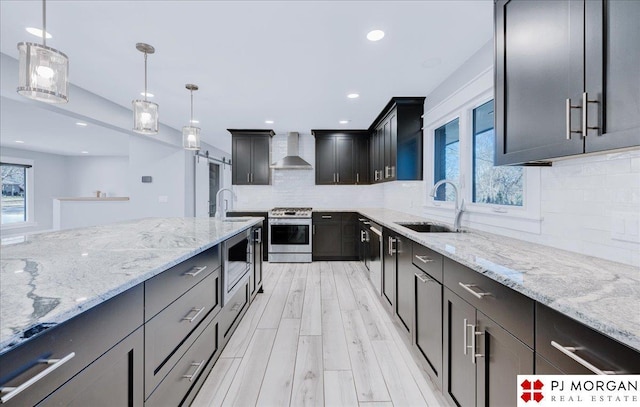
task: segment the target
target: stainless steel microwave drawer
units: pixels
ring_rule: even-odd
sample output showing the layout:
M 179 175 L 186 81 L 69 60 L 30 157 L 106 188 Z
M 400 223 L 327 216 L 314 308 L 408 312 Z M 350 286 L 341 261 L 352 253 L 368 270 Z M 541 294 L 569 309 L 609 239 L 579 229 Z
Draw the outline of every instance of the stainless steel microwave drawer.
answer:
M 172 367 L 176 362 L 176 357 L 179 357 L 177 350 L 185 340 L 202 322 L 211 313 L 218 314 L 221 308 L 220 297 L 220 285 L 219 270 L 208 276 L 202 281 L 145 324 L 145 396 L 146 398 Z
M 173 267 L 161 273 L 145 282 L 145 321 L 149 320 L 179 297 L 206 277 L 212 272 L 221 267 L 220 244 L 213 247 L 197 255 L 192 257 Z
M 496 322 L 531 348 L 534 348 L 534 301 L 510 288 L 448 258 L 444 258 L 444 276 L 445 286 Z

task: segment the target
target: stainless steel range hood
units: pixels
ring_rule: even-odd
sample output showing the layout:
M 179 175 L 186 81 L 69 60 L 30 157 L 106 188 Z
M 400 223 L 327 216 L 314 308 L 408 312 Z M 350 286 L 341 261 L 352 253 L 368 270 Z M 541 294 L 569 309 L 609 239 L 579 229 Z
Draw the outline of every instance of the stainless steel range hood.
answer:
M 287 140 L 287 155 L 278 161 L 271 164 L 269 168 L 276 169 L 311 169 L 314 167 L 299 156 L 299 132 L 289 132 Z

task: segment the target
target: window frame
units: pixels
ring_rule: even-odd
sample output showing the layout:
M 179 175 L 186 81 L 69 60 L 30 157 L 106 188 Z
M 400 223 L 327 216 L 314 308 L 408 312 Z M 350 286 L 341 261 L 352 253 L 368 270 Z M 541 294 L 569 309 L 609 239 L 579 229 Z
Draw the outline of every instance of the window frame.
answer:
M 463 226 L 473 228 L 479 225 L 486 230 L 494 227 L 525 231 L 539 234 L 541 230 L 540 191 L 540 169 L 535 167 L 524 167 L 523 191 L 523 206 L 515 206 L 473 202 L 473 110 L 478 107 L 494 99 L 493 87 L 477 92 L 475 96 L 462 100 L 463 96 L 457 93 L 425 114 L 432 114 L 440 110 L 446 110 L 438 118 L 425 125 L 425 156 L 435 160 L 435 130 L 455 119 L 459 118 L 460 168 L 459 188 L 460 198 L 464 199 Z M 446 201 L 438 201 L 428 195 L 435 182 L 435 175 L 433 165 L 425 165 L 425 208 L 436 212 L 447 222 L 452 222 L 450 214 L 456 202 Z
M 25 168 L 25 182 L 26 204 L 26 220 L 23 222 L 18 222 L 6 224 L 0 224 L 0 230 L 3 231 L 37 226 L 35 215 L 34 197 L 35 189 L 34 185 L 35 183 L 34 171 L 35 165 L 34 160 L 15 157 L 0 156 L 0 161 L 5 164 L 27 165 L 31 167 Z

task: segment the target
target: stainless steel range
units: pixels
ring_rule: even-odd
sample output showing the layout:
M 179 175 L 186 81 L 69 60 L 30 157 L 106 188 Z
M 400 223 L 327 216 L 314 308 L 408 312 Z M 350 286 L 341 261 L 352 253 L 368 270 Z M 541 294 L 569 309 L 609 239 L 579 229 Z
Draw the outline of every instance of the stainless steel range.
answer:
M 269 233 L 269 238 L 268 249 L 270 262 L 280 262 L 284 263 L 288 262 L 303 263 L 312 261 L 312 208 L 275 208 L 270 210 L 268 215 Z

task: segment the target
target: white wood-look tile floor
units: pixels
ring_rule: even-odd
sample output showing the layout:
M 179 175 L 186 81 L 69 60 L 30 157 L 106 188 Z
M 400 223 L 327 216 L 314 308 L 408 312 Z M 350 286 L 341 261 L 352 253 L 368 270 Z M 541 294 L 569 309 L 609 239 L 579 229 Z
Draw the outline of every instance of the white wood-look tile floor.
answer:
M 264 263 L 264 294 L 258 294 L 209 375 L 192 405 L 197 407 L 206 406 L 350 406 L 363 407 L 386 406 L 447 406 L 442 394 L 423 376 L 389 314 L 383 309 L 372 287 L 366 279 L 364 266 L 357 262 L 316 262 L 308 264 L 276 264 Z

